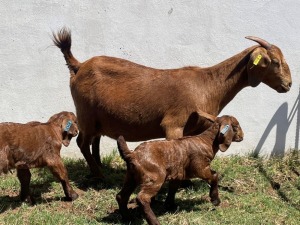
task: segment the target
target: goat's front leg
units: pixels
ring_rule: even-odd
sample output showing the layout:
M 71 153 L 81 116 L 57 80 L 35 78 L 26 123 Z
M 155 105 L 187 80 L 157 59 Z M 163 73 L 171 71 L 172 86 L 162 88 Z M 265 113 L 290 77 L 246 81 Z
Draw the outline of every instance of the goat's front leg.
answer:
M 21 185 L 20 196 L 21 201 L 23 201 L 28 203 L 31 205 L 35 204 L 34 198 L 30 195 L 30 186 L 29 188 L 31 178 L 31 174 L 29 169 L 17 169 L 17 176 L 19 180 Z
M 73 190 L 69 182 L 69 181 L 66 168 L 65 168 L 63 163 L 60 157 L 58 156 L 54 157 L 50 158 L 52 159 L 47 160 L 47 165 L 54 176 L 58 178 L 62 185 L 65 195 L 66 196 L 64 200 L 68 201 L 72 201 L 78 198 L 78 194 Z
M 210 191 L 209 195 L 211 199 L 212 204 L 216 206 L 218 206 L 220 203 L 221 202 L 219 197 L 218 188 L 218 174 L 214 171 L 210 169 L 210 166 L 207 166 L 206 168 L 200 172 L 199 177 L 207 181 L 210 185 Z
M 177 191 L 180 186 L 181 182 L 180 180 L 170 180 L 169 183 L 169 188 L 167 197 L 165 201 L 165 206 L 167 210 L 172 211 L 176 210 L 177 207 L 175 203 L 175 196 Z

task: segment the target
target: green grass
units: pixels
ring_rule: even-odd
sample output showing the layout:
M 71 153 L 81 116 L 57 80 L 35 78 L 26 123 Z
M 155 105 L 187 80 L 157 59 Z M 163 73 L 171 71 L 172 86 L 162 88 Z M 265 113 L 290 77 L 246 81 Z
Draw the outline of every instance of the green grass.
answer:
M 198 179 L 194 179 L 192 188 L 179 190 L 176 196 L 178 207 L 177 211 L 172 213 L 164 211 L 163 204 L 167 189 L 165 184 L 152 207 L 159 220 L 163 224 L 257 224 L 299 224 L 300 212 L 300 151 L 292 151 L 284 157 L 273 157 L 267 160 L 259 157 L 251 156 L 236 156 L 217 158 L 213 161 L 212 168 L 218 171 L 221 177 L 219 190 L 222 203 L 216 208 L 209 202 L 208 193 L 209 189 L 206 183 Z M 0 175 L 0 224 L 30 224 L 34 225 L 45 224 L 65 225 L 70 224 L 123 224 L 117 210 L 117 204 L 114 197 L 122 185 L 125 173 L 125 165 L 116 152 L 103 158 L 103 171 L 106 177 L 104 182 L 88 179 L 89 170 L 84 160 L 64 159 L 72 185 L 80 197 L 73 202 L 65 202 L 61 200 L 63 193 L 61 186 L 46 169 L 32 169 L 31 189 L 37 202 L 36 206 L 29 206 L 24 203 L 20 203 L 18 196 L 19 190 L 19 183 L 15 174 Z M 136 218 L 131 224 L 147 224 L 140 211 L 136 208 L 131 210 L 132 215 Z

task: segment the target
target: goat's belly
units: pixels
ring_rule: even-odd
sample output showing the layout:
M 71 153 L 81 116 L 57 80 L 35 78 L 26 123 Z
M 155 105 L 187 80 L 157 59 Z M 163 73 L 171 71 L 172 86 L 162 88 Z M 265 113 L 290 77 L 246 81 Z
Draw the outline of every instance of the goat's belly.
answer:
M 160 128 L 160 123 L 154 123 L 156 122 L 144 124 L 133 124 L 121 122 L 116 120 L 117 121 L 110 121 L 109 124 L 105 123 L 105 122 L 100 125 L 101 127 L 100 131 L 101 135 L 104 135 L 114 139 L 121 135 L 124 136 L 125 140 L 128 141 L 143 141 L 151 139 L 161 138 L 165 138 L 165 133 L 161 127 Z

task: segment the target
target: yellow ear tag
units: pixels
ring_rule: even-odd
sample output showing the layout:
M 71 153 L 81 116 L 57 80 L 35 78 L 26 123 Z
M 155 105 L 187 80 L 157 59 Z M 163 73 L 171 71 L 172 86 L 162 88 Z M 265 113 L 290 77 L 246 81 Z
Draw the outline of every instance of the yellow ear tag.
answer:
M 263 56 L 259 54 L 254 61 L 253 64 L 256 65 L 258 64 L 262 57 Z

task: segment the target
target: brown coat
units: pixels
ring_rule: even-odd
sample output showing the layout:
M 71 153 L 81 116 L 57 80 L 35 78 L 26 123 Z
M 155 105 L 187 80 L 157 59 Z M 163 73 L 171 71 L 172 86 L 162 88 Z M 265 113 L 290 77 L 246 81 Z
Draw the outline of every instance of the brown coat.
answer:
M 169 208 L 174 208 L 174 200 L 176 191 L 181 180 L 198 177 L 205 180 L 211 185 L 210 194 L 211 200 L 214 205 L 218 205 L 220 202 L 217 185 L 218 181 L 218 174 L 210 169 L 210 164 L 218 150 L 226 151 L 230 145 L 232 141 L 237 142 L 242 141 L 244 134 L 238 122 L 234 117 L 227 116 L 223 116 L 216 119 L 210 128 L 199 135 L 172 140 L 163 140 L 146 142 L 141 144 L 133 151 L 129 150 L 125 141 L 122 136 L 118 138 L 118 147 L 120 154 L 127 164 L 127 171 L 124 186 L 116 198 L 118 202 L 121 214 L 126 219 L 128 216 L 127 202 L 131 194 L 137 186 L 142 186 L 137 196 L 138 202 L 142 207 L 146 216 L 146 219 L 149 224 L 159 224 L 150 206 L 151 198 L 156 195 L 165 181 L 170 181 L 170 187 L 168 196 L 166 200 L 166 206 Z
M 209 127 L 210 123 L 203 120 L 199 114 L 200 110 L 215 116 L 244 88 L 248 86 L 256 87 L 261 82 L 269 86 L 278 92 L 283 93 L 289 91 L 292 82 L 289 68 L 279 48 L 261 39 L 253 37 L 247 38 L 258 42 L 261 46 L 253 46 L 214 66 L 205 68 L 195 67 L 186 67 L 175 69 L 156 69 L 137 64 L 123 59 L 105 56 L 96 56 L 81 63 L 71 54 L 71 32 L 65 28 L 53 36 L 54 44 L 61 49 L 70 71 L 70 87 L 75 106 L 78 119 L 80 132 L 77 142 L 90 167 L 92 173 L 96 176 L 101 176 L 95 160 L 100 164 L 99 150 L 93 146 L 93 158 L 90 152 L 90 143 L 103 135 L 116 139 L 119 135 L 123 135 L 128 141 L 142 141 L 157 138 L 175 139 L 184 136 L 198 134 Z
M 76 136 L 78 133 L 77 118 L 72 112 L 62 112 L 52 116 L 47 123 L 42 123 L 35 121 L 26 124 L 14 123 L 0 123 L 0 175 L 2 172 L 6 173 L 11 169 L 16 168 L 18 177 L 21 183 L 21 201 L 27 201 L 34 204 L 34 200 L 30 194 L 29 189 L 30 178 L 31 176 L 29 169 L 34 168 L 47 166 L 51 171 L 61 182 L 66 196 L 66 200 L 74 200 L 79 196 L 74 192 L 69 183 L 67 173 L 60 156 L 60 152 L 62 145 L 68 146 L 72 137 Z

